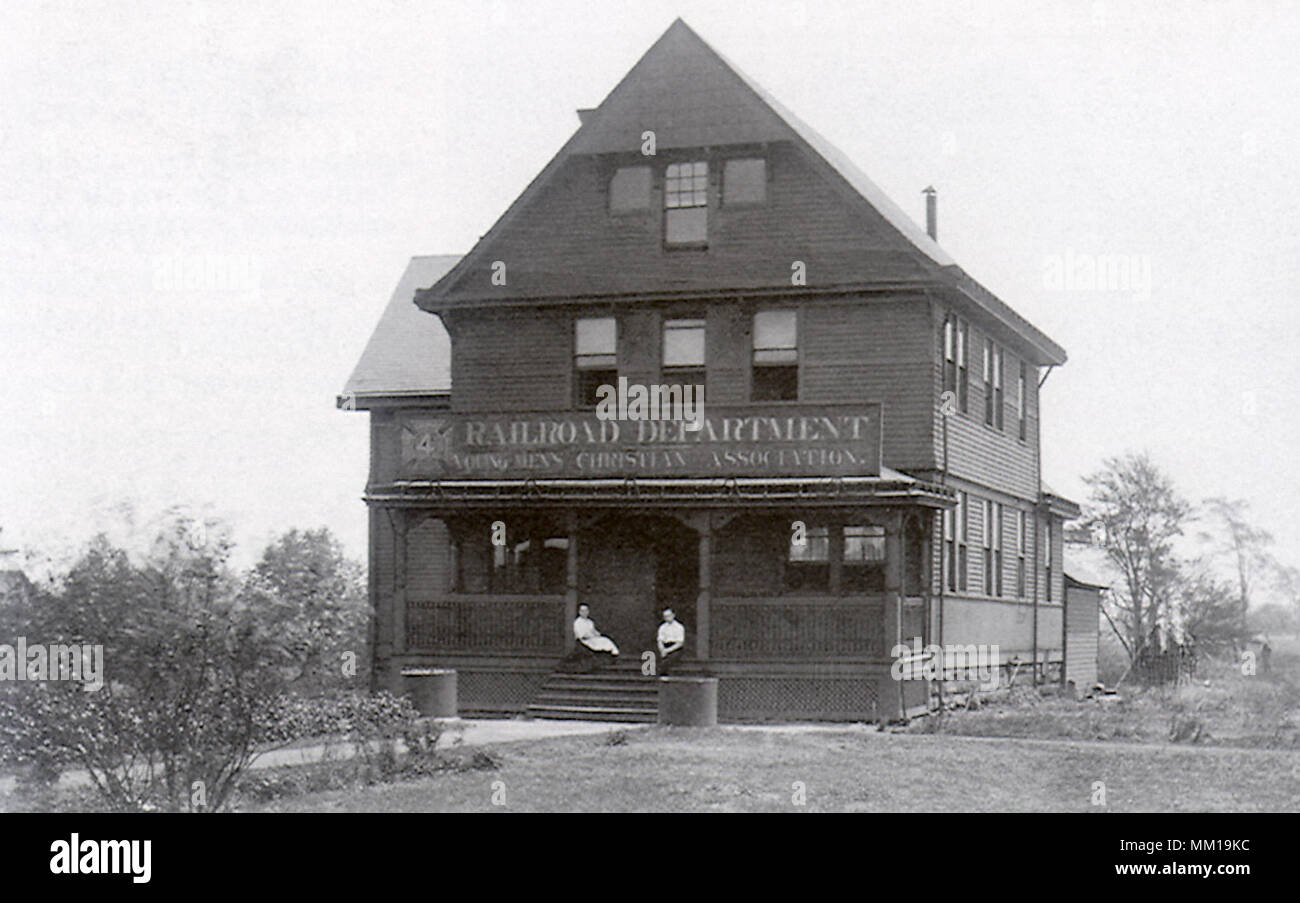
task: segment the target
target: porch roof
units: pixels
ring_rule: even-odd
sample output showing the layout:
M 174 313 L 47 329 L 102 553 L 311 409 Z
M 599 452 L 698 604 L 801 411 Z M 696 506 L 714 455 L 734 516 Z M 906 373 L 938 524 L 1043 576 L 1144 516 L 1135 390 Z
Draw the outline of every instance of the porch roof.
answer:
M 364 500 L 370 505 L 425 507 L 432 505 L 467 507 L 503 502 L 530 505 L 563 503 L 719 507 L 739 505 L 761 506 L 800 503 L 820 505 L 851 504 L 884 505 L 910 504 L 941 509 L 955 505 L 955 490 L 916 479 L 885 467 L 879 477 L 837 477 L 615 478 L 510 480 L 398 480 L 368 489 Z

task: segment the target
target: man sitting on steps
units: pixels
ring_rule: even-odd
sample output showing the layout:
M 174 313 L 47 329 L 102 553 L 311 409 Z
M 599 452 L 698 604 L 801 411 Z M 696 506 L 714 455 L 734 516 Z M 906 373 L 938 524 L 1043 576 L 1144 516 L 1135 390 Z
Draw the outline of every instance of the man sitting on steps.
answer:
M 670 608 L 665 608 L 662 614 L 663 621 L 658 630 L 657 643 L 659 655 L 658 672 L 660 676 L 667 676 L 670 668 L 681 658 L 681 652 L 685 645 L 685 626 L 676 620 L 674 611 Z

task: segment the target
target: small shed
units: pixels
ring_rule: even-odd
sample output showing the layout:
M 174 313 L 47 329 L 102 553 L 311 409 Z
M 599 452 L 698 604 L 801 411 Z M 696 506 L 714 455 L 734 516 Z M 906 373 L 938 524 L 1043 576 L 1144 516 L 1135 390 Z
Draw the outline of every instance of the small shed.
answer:
M 1101 591 L 1107 587 L 1078 580 L 1067 573 L 1063 576 L 1065 580 L 1064 645 L 1064 659 L 1063 680 L 1067 685 L 1072 681 L 1077 692 L 1085 692 L 1094 686 L 1098 679 L 1098 655 Z

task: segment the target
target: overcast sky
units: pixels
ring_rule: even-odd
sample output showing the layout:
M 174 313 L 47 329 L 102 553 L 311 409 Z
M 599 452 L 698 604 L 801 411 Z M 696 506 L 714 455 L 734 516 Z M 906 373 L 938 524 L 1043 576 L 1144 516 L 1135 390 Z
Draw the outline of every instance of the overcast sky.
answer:
M 365 551 L 366 416 L 336 411 L 334 402 L 409 256 L 467 251 L 578 126 L 576 108 L 596 105 L 677 16 L 840 148 L 920 221 L 926 184 L 939 188 L 940 241 L 965 269 L 1066 348 L 1071 360 L 1044 385 L 1044 479 L 1082 500 L 1081 476 L 1124 449 L 1148 449 L 1190 496 L 1246 497 L 1290 561 L 1300 538 L 1300 435 L 1292 392 L 1300 382 L 1299 233 L 1300 3 L 1180 2 L 617 3 L 565 2 L 3 4 L 0 23 L 0 546 L 44 546 L 86 539 L 125 500 L 145 514 L 182 502 L 232 520 L 245 561 L 282 529 L 329 525 L 358 557 Z M 1091 289 L 1077 279 L 1081 261 L 1129 262 L 1127 284 Z M 195 265 L 211 266 L 216 282 L 194 284 Z

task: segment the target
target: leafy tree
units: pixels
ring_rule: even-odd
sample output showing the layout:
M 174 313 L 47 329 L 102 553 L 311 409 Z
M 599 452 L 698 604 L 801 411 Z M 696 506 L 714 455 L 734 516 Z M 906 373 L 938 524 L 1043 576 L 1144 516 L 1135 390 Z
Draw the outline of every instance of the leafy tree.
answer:
M 32 764 L 49 776 L 67 767 L 85 768 L 102 798 L 115 809 L 163 808 L 174 811 L 213 811 L 228 805 L 240 777 L 262 751 L 289 740 L 330 730 L 393 732 L 415 717 L 408 704 L 390 697 L 339 696 L 324 699 L 295 692 L 308 668 L 332 643 L 343 642 L 354 618 L 356 579 L 327 533 L 291 534 L 269 550 L 250 581 L 240 581 L 227 566 L 230 544 L 223 530 L 178 519 L 168 523 L 139 564 L 101 536 L 52 587 L 41 587 L 27 605 L 6 607 L 6 628 L 31 642 L 103 645 L 103 686 L 92 692 L 76 681 L 14 681 L 0 687 L 0 754 L 12 764 Z
M 1246 630 L 1234 588 L 1228 583 L 1214 576 L 1204 562 L 1196 562 L 1186 569 L 1187 575 L 1178 588 L 1178 600 L 1185 630 L 1193 636 L 1198 647 L 1209 652 L 1220 652 L 1236 649 L 1246 638 Z
M 243 586 L 242 602 L 258 611 L 260 628 L 267 632 L 267 640 L 278 647 L 280 663 L 289 684 L 304 691 L 357 686 L 356 676 L 369 674 L 367 633 L 370 616 L 362 567 L 344 555 L 341 545 L 327 528 L 312 531 L 291 530 L 269 545 Z
M 1178 563 L 1173 551 L 1173 540 L 1181 534 L 1191 509 L 1168 477 L 1144 454 L 1130 454 L 1105 460 L 1102 469 L 1083 479 L 1091 489 L 1082 524 L 1110 562 L 1118 569 L 1122 580 L 1112 588 L 1111 598 L 1134 653 L 1144 645 L 1150 630 L 1163 622 L 1176 603 L 1180 577 Z
M 1251 633 L 1270 634 L 1284 634 L 1289 633 L 1295 636 L 1300 630 L 1300 623 L 1297 619 L 1295 610 L 1286 606 L 1274 602 L 1253 608 L 1249 615 L 1248 624 Z

